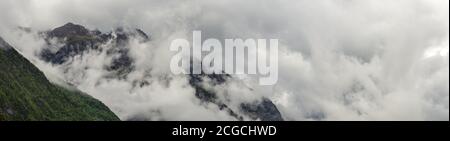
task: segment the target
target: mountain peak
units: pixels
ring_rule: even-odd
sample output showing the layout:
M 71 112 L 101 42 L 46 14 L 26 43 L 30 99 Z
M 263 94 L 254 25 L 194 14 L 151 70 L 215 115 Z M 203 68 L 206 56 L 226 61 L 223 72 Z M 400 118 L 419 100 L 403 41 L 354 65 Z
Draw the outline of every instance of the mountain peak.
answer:
M 71 22 L 69 22 L 64 25 L 65 26 L 75 26 L 75 24 Z
M 69 22 L 69 23 L 66 24 L 60 27 L 56 28 L 49 32 L 49 36 L 54 37 L 61 37 L 76 36 L 84 36 L 89 34 L 90 33 L 88 29 L 87 29 L 83 26 Z
M 71 28 L 86 28 L 81 25 L 72 23 L 73 22 L 69 22 L 60 27 Z

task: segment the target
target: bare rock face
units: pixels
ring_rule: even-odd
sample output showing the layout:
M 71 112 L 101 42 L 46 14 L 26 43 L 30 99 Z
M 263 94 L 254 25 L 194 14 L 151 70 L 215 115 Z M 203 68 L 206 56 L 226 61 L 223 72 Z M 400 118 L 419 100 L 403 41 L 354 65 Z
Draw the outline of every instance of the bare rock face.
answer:
M 44 49 L 41 53 L 41 58 L 46 61 L 57 65 L 65 63 L 73 57 L 77 55 L 82 55 L 86 52 L 90 50 L 97 50 L 101 51 L 105 49 L 100 46 L 110 41 L 113 43 L 112 48 L 107 49 L 108 54 L 110 55 L 114 54 L 120 56 L 114 59 L 110 65 L 106 66 L 108 71 L 114 71 L 120 74 L 124 74 L 131 71 L 134 66 L 131 65 L 133 61 L 128 55 L 129 49 L 126 47 L 128 42 L 132 38 L 138 38 L 141 42 L 145 42 L 149 40 L 149 36 L 139 29 L 130 30 L 126 30 L 122 28 L 117 29 L 108 33 L 103 33 L 98 30 L 89 30 L 83 26 L 71 23 L 67 23 L 67 24 L 44 33 L 46 39 L 49 46 L 54 46 L 51 42 L 55 40 L 61 45 L 56 44 L 55 48 L 59 48 L 56 51 L 50 48 Z
M 253 120 L 272 121 L 283 121 L 281 114 L 278 110 L 276 106 L 272 102 L 272 101 L 266 98 L 263 98 L 259 101 L 251 103 L 241 103 L 239 107 L 238 111 L 234 111 L 228 107 L 229 106 L 220 101 L 218 101 L 217 94 L 213 92 L 209 91 L 205 87 L 202 83 L 204 78 L 206 78 L 210 80 L 211 85 L 215 86 L 216 85 L 220 85 L 225 83 L 232 77 L 227 74 L 200 74 L 193 74 L 189 75 L 189 82 L 191 86 L 195 89 L 196 93 L 195 92 L 196 97 L 205 102 L 213 103 L 218 105 L 221 110 L 225 110 L 232 116 L 239 120 L 245 119 L 240 115 L 236 113 L 243 113 L 249 117 Z
M 252 119 L 266 121 L 283 121 L 283 119 L 280 112 L 279 112 L 277 108 L 269 99 L 265 98 L 263 98 L 262 101 L 259 101 L 255 103 L 242 103 L 241 106 L 241 111 L 248 114 Z
M 82 26 L 71 23 L 68 23 L 63 26 L 54 29 L 44 33 L 50 47 L 52 45 L 50 41 L 55 39 L 62 43 L 58 50 L 44 49 L 41 54 L 42 59 L 57 65 L 65 63 L 73 57 L 84 53 L 90 50 L 102 50 L 101 45 L 112 41 L 114 47 L 106 51 L 111 54 L 120 54 L 120 57 L 116 58 L 106 69 L 110 71 L 117 71 L 117 77 L 123 77 L 134 70 L 133 64 L 134 60 L 128 55 L 129 48 L 128 43 L 131 38 L 139 39 L 140 42 L 146 42 L 150 40 L 150 38 L 146 33 L 139 29 L 130 29 L 118 28 L 108 33 L 103 33 L 97 30 L 89 30 Z M 249 117 L 254 120 L 273 121 L 279 121 L 283 120 L 282 116 L 274 104 L 269 99 L 264 98 L 258 102 L 252 103 L 241 103 L 239 111 L 234 111 L 221 101 L 219 101 L 215 92 L 208 91 L 202 84 L 204 78 L 212 80 L 211 85 L 220 85 L 226 83 L 231 76 L 227 74 L 199 74 L 197 75 L 188 75 L 189 83 L 195 90 L 195 94 L 197 98 L 204 102 L 216 104 L 222 110 L 226 111 L 238 120 L 244 120 L 243 116 Z M 136 117 L 132 117 L 128 120 L 151 120 L 136 114 Z M 140 85 L 146 85 L 146 82 L 141 82 Z M 244 113 L 244 115 L 240 115 L 237 113 Z
M 72 23 L 68 23 L 60 27 L 56 28 L 48 33 L 49 36 L 52 37 L 56 37 L 60 38 L 64 37 L 79 36 L 88 36 L 90 35 L 90 31 L 84 27 L 80 25 L 77 25 Z

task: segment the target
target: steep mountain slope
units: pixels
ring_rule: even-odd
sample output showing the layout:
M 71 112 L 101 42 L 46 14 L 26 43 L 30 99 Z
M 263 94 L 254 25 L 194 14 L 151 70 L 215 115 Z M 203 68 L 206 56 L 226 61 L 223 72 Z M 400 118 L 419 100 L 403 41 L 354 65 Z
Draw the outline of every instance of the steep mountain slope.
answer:
M 87 29 L 83 26 L 71 23 L 66 24 L 49 31 L 42 32 L 42 36 L 47 40 L 48 48 L 46 48 L 40 53 L 40 58 L 45 61 L 57 65 L 63 65 L 66 63 L 72 63 L 74 56 L 80 56 L 93 50 L 100 51 L 105 51 L 109 54 L 119 56 L 109 64 L 104 66 L 106 71 L 114 73 L 113 77 L 122 79 L 127 77 L 127 75 L 135 69 L 133 57 L 129 56 L 128 52 L 131 50 L 127 44 L 132 38 L 139 39 L 140 42 L 146 42 L 150 40 L 150 37 L 140 29 L 127 29 L 119 28 L 107 33 L 103 33 L 99 31 Z M 201 74 L 195 75 L 193 74 L 188 76 L 189 83 L 195 91 L 195 96 L 203 102 L 215 104 L 222 110 L 227 111 L 230 115 L 238 120 L 244 120 L 244 116 L 248 117 L 254 120 L 275 121 L 283 120 L 281 114 L 271 100 L 264 98 L 258 102 L 250 103 L 241 103 L 238 107 L 240 108 L 232 110 L 226 102 L 220 100 L 216 92 L 208 90 L 208 87 L 213 86 L 217 86 L 225 84 L 232 76 L 225 74 L 218 75 L 214 74 Z M 150 120 L 150 119 L 143 117 L 138 116 L 125 120 Z M 144 80 L 137 86 L 144 87 L 151 83 Z M 105 48 L 101 45 L 106 43 L 112 43 L 112 48 Z M 204 86 L 205 79 L 211 80 L 210 86 Z M 56 39 L 57 43 L 53 43 Z
M 5 120 L 29 120 L 33 121 L 50 120 L 103 120 L 111 121 L 120 119 L 112 112 L 102 103 L 91 97 L 81 92 L 68 90 L 50 83 L 41 71 L 40 71 L 32 64 L 9 45 L 0 37 L 0 121 Z
M 219 101 L 217 97 L 218 97 L 217 93 L 210 91 L 205 87 L 209 87 L 202 84 L 205 78 L 211 80 L 211 86 L 221 85 L 225 83 L 231 76 L 227 74 L 207 74 L 201 73 L 203 74 L 189 74 L 189 82 L 191 86 L 195 89 L 195 93 L 196 97 L 205 102 L 210 102 L 216 104 L 223 110 L 225 110 L 231 115 L 239 120 L 243 120 L 242 115 L 239 115 L 225 104 L 221 101 Z M 280 112 L 277 108 L 272 102 L 272 101 L 266 98 L 261 98 L 263 100 L 252 103 L 242 103 L 239 105 L 240 109 L 239 110 L 250 118 L 254 120 L 271 121 L 282 121 L 283 119 Z

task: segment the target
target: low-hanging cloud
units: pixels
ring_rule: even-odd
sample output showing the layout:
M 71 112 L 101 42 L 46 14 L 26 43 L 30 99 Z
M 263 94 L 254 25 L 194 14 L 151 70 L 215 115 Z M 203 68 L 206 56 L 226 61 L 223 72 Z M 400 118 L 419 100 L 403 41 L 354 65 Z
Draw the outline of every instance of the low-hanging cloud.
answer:
M 280 42 L 279 67 L 279 79 L 276 85 L 268 87 L 259 86 L 249 78 L 221 86 L 210 88 L 220 93 L 235 93 L 226 98 L 235 101 L 253 100 L 257 97 L 268 97 L 273 100 L 285 119 L 290 120 L 449 120 L 449 67 L 448 63 L 449 35 L 449 0 L 366 0 L 362 1 L 346 0 L 281 0 L 277 1 L 265 0 L 221 0 L 217 1 L 199 0 L 133 0 L 69 0 L 65 1 L 53 0 L 0 0 L 0 35 L 46 73 L 47 77 L 76 84 L 77 88 L 90 94 L 104 102 L 123 119 L 139 116 L 155 120 L 228 120 L 233 119 L 213 105 L 204 105 L 193 95 L 194 91 L 189 85 L 185 77 L 171 75 L 168 66 L 172 53 L 168 50 L 171 40 L 178 38 L 190 39 L 193 30 L 201 30 L 204 38 L 277 38 Z M 68 22 L 74 22 L 92 29 L 107 31 L 119 26 L 139 28 L 149 33 L 152 39 L 149 43 L 130 42 L 130 54 L 134 59 L 136 68 L 126 80 L 101 79 L 107 73 L 101 66 L 111 60 L 111 56 L 106 55 L 102 52 L 92 52 L 74 58 L 74 63 L 58 66 L 50 65 L 39 60 L 36 55 L 46 44 L 38 37 L 14 32 L 17 26 L 30 27 L 39 31 L 52 29 Z M 137 89 L 133 87 L 132 81 L 144 79 L 154 82 L 149 86 Z M 254 91 L 239 88 L 237 83 L 243 83 Z M 161 77 L 167 77 L 171 80 L 169 86 L 165 83 Z M 156 77 L 145 76 L 148 72 Z M 67 73 L 64 68 L 72 68 Z

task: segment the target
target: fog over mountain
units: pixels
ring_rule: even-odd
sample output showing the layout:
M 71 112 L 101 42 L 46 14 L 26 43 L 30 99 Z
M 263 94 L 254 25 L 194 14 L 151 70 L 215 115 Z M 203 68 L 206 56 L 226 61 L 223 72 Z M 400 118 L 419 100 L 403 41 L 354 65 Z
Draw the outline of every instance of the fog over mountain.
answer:
M 265 105 L 262 111 L 279 111 L 284 120 L 449 120 L 449 0 L 322 0 L 318 1 L 306 0 L 188 0 L 44 0 L 0 0 L 0 36 L 34 64 L 53 82 L 69 88 L 73 86 L 103 102 L 122 120 L 240 120 L 229 111 L 241 116 L 242 120 L 257 120 L 265 115 L 253 116 L 251 111 L 258 108 L 242 108 L 244 104 Z M 213 83 L 220 80 L 215 77 L 202 76 L 199 82 L 193 83 L 196 77 L 181 75 L 172 75 L 169 66 L 171 57 L 176 52 L 169 52 L 169 46 L 172 40 L 180 38 L 192 39 L 192 30 L 200 30 L 204 39 L 252 38 L 279 39 L 279 82 L 273 86 L 259 86 L 254 76 L 238 76 L 232 75 L 223 83 Z M 82 26 L 88 29 L 89 35 L 99 33 L 116 37 L 122 33 L 133 33 L 120 48 L 116 47 L 118 43 L 107 37 L 95 46 L 103 49 L 86 49 L 63 60 L 50 60 L 42 56 L 42 52 L 46 50 L 53 55 L 69 42 L 60 42 L 54 37 L 47 33 L 69 23 Z M 215 93 L 216 97 L 214 101 L 205 103 L 198 95 L 199 90 Z M 114 65 L 115 60 L 119 60 L 124 53 L 132 62 L 120 61 L 118 66 L 124 65 L 133 69 L 128 70 Z M 276 110 L 269 104 L 259 104 L 270 101 L 276 106 Z M 147 39 L 136 28 L 146 34 Z

